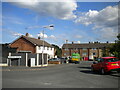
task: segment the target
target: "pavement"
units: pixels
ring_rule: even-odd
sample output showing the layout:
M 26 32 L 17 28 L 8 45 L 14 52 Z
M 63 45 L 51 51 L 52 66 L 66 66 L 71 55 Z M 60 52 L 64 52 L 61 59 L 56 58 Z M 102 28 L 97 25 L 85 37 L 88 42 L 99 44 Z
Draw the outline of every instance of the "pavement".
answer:
M 29 68 L 25 71 L 20 71 L 19 73 L 19 70 L 21 70 L 21 67 L 17 67 L 20 68 L 18 71 L 16 71 L 12 69 L 10 69 L 14 71 L 3 71 L 2 74 L 2 87 L 5 88 L 118 88 L 118 78 L 120 77 L 119 75 L 115 73 L 116 74 L 106 75 L 101 75 L 97 73 L 92 73 L 90 67 L 92 62 L 82 62 L 79 64 L 67 64 L 51 65 L 47 67 L 41 68 L 40 69 L 42 70 L 28 70 L 31 69 L 38 69 L 36 68 Z M 23 67 L 22 69 L 24 69 Z
M 33 67 L 19 66 L 5 66 L 0 68 L 0 71 L 27 71 L 40 70 L 44 70 L 45 68 L 58 65 L 59 64 L 48 64 L 48 66 L 40 67 Z

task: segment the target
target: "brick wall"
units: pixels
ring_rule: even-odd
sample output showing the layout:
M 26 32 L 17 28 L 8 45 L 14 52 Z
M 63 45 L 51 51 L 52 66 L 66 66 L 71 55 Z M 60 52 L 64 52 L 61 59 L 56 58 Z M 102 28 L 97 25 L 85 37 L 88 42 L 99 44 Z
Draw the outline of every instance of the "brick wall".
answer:
M 102 56 L 102 50 L 101 49 L 96 49 L 97 50 L 89 49 L 89 51 L 88 50 L 87 48 L 86 50 L 82 49 L 81 47 L 80 49 L 74 50 L 73 49 L 68 49 L 67 51 L 66 49 L 62 49 L 62 55 L 63 57 L 71 56 L 72 55 L 72 53 L 75 53 L 76 52 L 76 53 L 79 53 L 81 57 L 88 57 L 89 55 L 92 55 L 93 53 L 95 53 L 94 57 L 101 57 Z M 86 53 L 86 55 L 83 54 Z M 65 53 L 66 53 L 66 56 Z M 88 53 L 88 52 L 90 52 Z
M 23 38 L 21 38 L 17 40 L 10 45 L 10 47 L 18 47 L 17 51 L 31 51 L 33 53 L 37 52 L 36 51 L 35 46 L 31 43 Z

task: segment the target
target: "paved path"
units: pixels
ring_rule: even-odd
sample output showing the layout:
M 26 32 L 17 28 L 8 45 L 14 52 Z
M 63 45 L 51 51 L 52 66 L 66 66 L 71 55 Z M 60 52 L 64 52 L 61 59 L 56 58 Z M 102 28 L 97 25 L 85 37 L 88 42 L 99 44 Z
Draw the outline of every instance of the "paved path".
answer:
M 44 68 L 54 66 L 58 64 L 49 64 L 48 66 L 40 67 L 31 67 L 19 66 L 10 66 L 12 67 L 8 66 L 1 67 L 0 71 L 25 71 L 38 70 L 43 70 Z

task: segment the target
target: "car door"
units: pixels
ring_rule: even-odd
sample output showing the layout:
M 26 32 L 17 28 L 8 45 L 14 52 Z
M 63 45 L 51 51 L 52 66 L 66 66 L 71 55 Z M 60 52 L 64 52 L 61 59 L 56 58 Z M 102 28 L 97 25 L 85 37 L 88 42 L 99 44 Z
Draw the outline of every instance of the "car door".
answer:
M 96 70 L 100 70 L 102 65 L 102 59 L 98 59 L 96 64 L 94 64 L 94 69 Z

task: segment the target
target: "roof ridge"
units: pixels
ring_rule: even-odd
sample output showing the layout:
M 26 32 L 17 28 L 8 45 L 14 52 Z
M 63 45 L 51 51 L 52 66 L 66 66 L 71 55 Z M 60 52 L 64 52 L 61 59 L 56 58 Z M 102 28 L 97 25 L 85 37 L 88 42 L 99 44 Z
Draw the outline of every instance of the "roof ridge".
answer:
M 23 37 L 26 37 L 38 40 L 39 39 L 31 37 L 27 36 L 24 36 L 23 34 Z
M 33 44 L 36 45 L 34 44 L 38 45 L 42 45 L 41 41 L 42 43 L 43 41 L 43 40 L 41 40 L 36 38 L 24 36 L 22 37 L 29 41 Z M 45 47 L 46 46 L 50 46 L 51 48 L 51 44 L 50 44 L 44 40 L 45 44 L 46 43 Z M 31 41 L 31 39 L 32 39 L 32 40 Z

